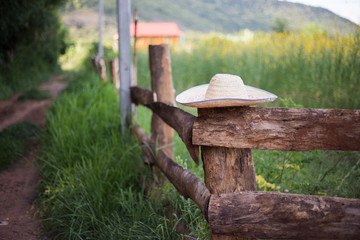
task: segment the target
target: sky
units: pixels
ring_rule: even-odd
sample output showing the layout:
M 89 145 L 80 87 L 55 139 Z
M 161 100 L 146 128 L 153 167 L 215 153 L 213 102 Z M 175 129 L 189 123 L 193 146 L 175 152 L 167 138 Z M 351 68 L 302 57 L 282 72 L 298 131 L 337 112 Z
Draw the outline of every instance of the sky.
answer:
M 347 19 L 360 25 L 360 0 L 286 0 L 290 2 L 295 2 L 304 4 L 317 7 L 322 7 L 327 9 Z

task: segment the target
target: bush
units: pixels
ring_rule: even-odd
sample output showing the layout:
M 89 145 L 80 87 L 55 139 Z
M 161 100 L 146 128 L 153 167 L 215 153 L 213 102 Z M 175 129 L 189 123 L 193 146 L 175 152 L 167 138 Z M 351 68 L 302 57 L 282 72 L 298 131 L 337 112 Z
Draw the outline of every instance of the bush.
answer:
M 49 0 L 27 1 L 16 0 L 12 1 L 0 1 L 0 9 L 6 9 L 6 11 L 2 11 L 0 23 L 0 31 L 2 35 L 0 39 L 0 83 L 1 87 L 0 94 L 0 99 L 6 98 L 18 91 L 36 86 L 38 83 L 47 79 L 49 72 L 53 72 L 57 67 L 57 59 L 60 54 L 65 52 L 66 46 L 66 39 L 67 33 L 65 29 L 61 27 L 58 17 L 57 9 L 65 2 L 62 0 Z

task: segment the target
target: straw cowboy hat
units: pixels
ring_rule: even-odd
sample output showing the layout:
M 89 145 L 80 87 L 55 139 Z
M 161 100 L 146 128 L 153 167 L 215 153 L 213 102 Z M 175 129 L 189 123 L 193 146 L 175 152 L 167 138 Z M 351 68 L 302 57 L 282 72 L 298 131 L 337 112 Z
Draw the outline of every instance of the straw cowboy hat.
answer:
M 277 97 L 276 95 L 257 88 L 245 85 L 239 76 L 228 74 L 217 74 L 211 78 L 210 84 L 199 85 L 189 89 L 181 93 L 176 97 L 176 101 L 181 104 L 186 106 L 200 108 L 230 107 L 235 106 L 247 106 L 259 104 L 274 101 Z

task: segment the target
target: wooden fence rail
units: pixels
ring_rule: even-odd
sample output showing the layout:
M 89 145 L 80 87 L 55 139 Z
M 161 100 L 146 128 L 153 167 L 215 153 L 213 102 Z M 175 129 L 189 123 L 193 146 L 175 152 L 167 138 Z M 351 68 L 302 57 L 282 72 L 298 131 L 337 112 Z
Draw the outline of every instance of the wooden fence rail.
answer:
M 257 149 L 280 150 L 302 151 L 321 150 L 360 150 L 360 110 L 324 109 L 288 108 L 263 108 L 259 107 L 253 108 L 246 107 L 242 108 L 233 108 L 199 109 L 202 115 L 195 120 L 193 131 L 193 143 L 199 145 Z
M 184 190 L 179 190 L 185 197 L 189 197 L 198 204 L 208 222 L 213 233 L 225 235 L 237 235 L 261 238 L 311 238 L 338 239 L 351 238 L 360 235 L 360 200 L 340 198 L 264 192 L 248 192 L 217 194 L 212 194 L 208 205 L 205 196 L 200 202 L 195 195 L 204 196 L 209 194 L 199 194 L 206 191 L 195 176 L 185 177 L 188 173 L 176 173 L 168 167 L 178 165 L 171 160 L 160 150 L 158 155 L 160 162 L 165 161 L 160 167 L 177 189 L 181 186 L 187 186 L 188 192 L 184 194 Z M 197 148 L 189 142 L 189 131 L 194 123 L 194 140 L 196 135 L 195 125 L 203 121 L 180 109 L 158 102 L 154 102 L 152 92 L 138 87 L 131 87 L 131 100 L 137 104 L 142 104 L 151 109 L 178 132 L 182 139 L 187 139 L 188 149 Z M 244 108 L 236 108 L 238 112 L 244 111 Z M 182 169 L 181 165 L 173 168 Z M 201 190 L 194 190 L 199 185 Z M 136 124 L 135 129 L 140 128 Z M 138 136 L 144 136 L 141 132 Z M 236 110 L 232 108 L 232 113 Z
M 289 194 L 266 192 L 241 192 L 216 195 L 211 195 L 208 210 L 208 222 L 213 233 L 225 235 L 238 235 L 258 238 L 293 239 L 360 239 L 360 199 L 348 199 L 332 197 L 324 197 L 307 195 Z
M 360 150 L 360 110 L 266 108 L 233 107 L 229 108 L 199 109 L 198 118 L 173 106 L 158 101 L 157 96 L 151 91 L 135 87 L 130 88 L 132 103 L 144 105 L 149 108 L 167 124 L 177 131 L 195 162 L 199 162 L 199 147 L 201 145 L 205 176 L 205 185 L 193 174 L 176 163 L 161 150 L 156 150 L 154 140 L 150 140 L 142 129 L 135 123 L 134 130 L 140 142 L 152 147 L 157 159 L 149 160 L 154 162 L 184 197 L 192 199 L 199 207 L 209 223 L 212 239 L 296 238 L 301 239 L 360 239 L 360 199 L 352 199 L 266 192 L 257 192 L 251 148 L 266 149 L 306 151 L 317 149 L 338 150 Z M 148 159 L 152 157 L 148 149 L 143 148 Z

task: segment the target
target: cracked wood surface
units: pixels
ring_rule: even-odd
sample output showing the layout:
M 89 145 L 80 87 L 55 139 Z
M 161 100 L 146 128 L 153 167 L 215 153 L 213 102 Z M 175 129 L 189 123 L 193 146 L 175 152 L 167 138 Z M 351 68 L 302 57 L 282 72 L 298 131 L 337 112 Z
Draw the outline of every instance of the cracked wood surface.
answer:
M 310 151 L 315 149 L 324 150 L 360 150 L 360 110 L 324 109 L 280 108 L 265 108 L 235 107 L 233 108 L 218 108 L 210 109 L 204 114 L 196 118 L 193 128 L 193 136 L 192 140 L 194 145 L 216 146 L 234 148 L 266 149 L 272 150 Z
M 208 218 L 211 231 L 216 234 L 233 235 L 238 235 L 250 237 L 272 239 L 359 239 L 360 235 L 360 199 L 351 199 L 293 194 L 289 194 L 265 192 L 241 192 L 215 195 L 211 195 L 208 212 Z

